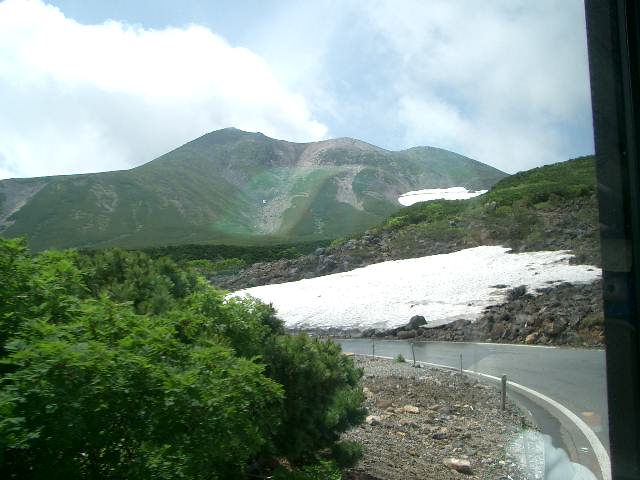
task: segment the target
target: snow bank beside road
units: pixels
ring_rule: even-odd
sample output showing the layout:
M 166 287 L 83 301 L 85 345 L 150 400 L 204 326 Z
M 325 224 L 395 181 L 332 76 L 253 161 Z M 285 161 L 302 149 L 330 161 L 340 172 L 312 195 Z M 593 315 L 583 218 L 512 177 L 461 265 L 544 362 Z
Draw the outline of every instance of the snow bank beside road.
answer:
M 532 252 L 516 254 L 508 253 L 509 249 L 498 246 L 482 246 L 447 254 L 379 263 L 351 271 L 288 283 L 255 287 L 235 292 L 233 296 L 251 295 L 273 305 L 278 311 L 278 315 L 290 327 L 390 328 L 406 324 L 412 315 L 423 315 L 432 327 L 462 318 L 476 320 L 485 307 L 502 302 L 508 288 L 526 284 L 530 291 L 560 282 L 589 283 L 601 278 L 600 268 L 584 265 L 569 265 L 570 254 L 565 251 Z

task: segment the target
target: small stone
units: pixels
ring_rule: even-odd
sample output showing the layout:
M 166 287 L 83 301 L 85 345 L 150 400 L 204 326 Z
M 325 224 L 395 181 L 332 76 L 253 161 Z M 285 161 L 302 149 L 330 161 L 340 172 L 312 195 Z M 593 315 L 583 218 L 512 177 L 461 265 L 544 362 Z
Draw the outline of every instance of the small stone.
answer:
M 443 440 L 448 437 L 447 436 L 449 432 L 447 427 L 440 427 L 432 436 L 432 438 L 436 440 Z
M 381 417 L 372 415 L 368 415 L 365 420 L 367 424 L 372 425 L 372 426 L 379 425 L 381 421 Z
M 472 470 L 470 461 L 468 460 L 456 458 L 445 458 L 443 461 L 444 465 L 451 469 L 452 469 L 461 473 L 468 474 L 473 474 L 473 470 Z
M 539 333 L 535 332 L 530 334 L 525 338 L 525 343 L 528 344 L 534 344 L 538 338 L 538 334 Z
M 406 406 L 402 407 L 402 410 L 404 413 L 417 414 L 420 412 L 419 408 L 415 406 L 411 405 L 404 405 Z
M 392 401 L 388 400 L 380 399 L 377 401 L 376 402 L 376 407 L 382 409 L 388 409 L 386 408 L 392 407 Z

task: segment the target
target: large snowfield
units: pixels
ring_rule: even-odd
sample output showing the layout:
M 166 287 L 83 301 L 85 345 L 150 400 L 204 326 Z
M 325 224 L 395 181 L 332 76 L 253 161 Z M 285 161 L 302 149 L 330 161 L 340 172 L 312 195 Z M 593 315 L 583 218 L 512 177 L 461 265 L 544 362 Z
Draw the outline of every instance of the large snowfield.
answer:
M 235 292 L 233 296 L 251 295 L 267 303 L 272 303 L 288 327 L 389 328 L 406 324 L 413 315 L 423 315 L 432 327 L 459 319 L 476 320 L 487 306 L 503 302 L 507 289 L 526 284 L 529 291 L 563 282 L 578 283 L 591 283 L 602 276 L 599 268 L 587 265 L 569 265 L 570 254 L 565 251 L 528 252 L 515 254 L 501 246 L 482 246 L 452 253 L 411 259 L 385 262 L 346 272 L 281 284 L 260 286 Z
M 485 193 L 489 190 L 469 191 L 463 187 L 450 187 L 452 188 L 438 189 L 427 189 L 407 192 L 401 195 L 398 199 L 399 203 L 405 206 L 409 206 L 419 202 L 424 202 L 441 199 L 448 200 L 459 200 L 468 199 Z

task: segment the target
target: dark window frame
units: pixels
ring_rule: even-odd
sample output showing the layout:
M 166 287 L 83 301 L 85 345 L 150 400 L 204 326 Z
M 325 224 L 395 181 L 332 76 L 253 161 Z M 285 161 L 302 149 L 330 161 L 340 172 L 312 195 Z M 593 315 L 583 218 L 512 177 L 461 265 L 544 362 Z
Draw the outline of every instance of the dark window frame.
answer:
M 619 480 L 640 479 L 640 340 L 638 332 L 640 313 L 638 300 L 640 296 L 640 166 L 639 162 L 640 118 L 640 3 L 636 0 L 585 0 L 586 13 L 598 187 L 603 269 L 603 287 L 611 459 L 613 478 Z

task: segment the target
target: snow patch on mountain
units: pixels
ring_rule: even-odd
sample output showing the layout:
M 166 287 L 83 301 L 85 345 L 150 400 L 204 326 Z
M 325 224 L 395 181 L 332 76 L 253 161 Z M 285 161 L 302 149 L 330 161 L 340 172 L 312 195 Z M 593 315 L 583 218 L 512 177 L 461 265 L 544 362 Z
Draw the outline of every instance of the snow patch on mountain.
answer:
M 450 187 L 452 188 L 436 189 L 427 189 L 407 192 L 401 195 L 398 199 L 399 203 L 405 206 L 409 206 L 419 202 L 424 202 L 441 199 L 450 200 L 455 200 L 468 199 L 485 193 L 489 190 L 470 191 L 463 187 Z

